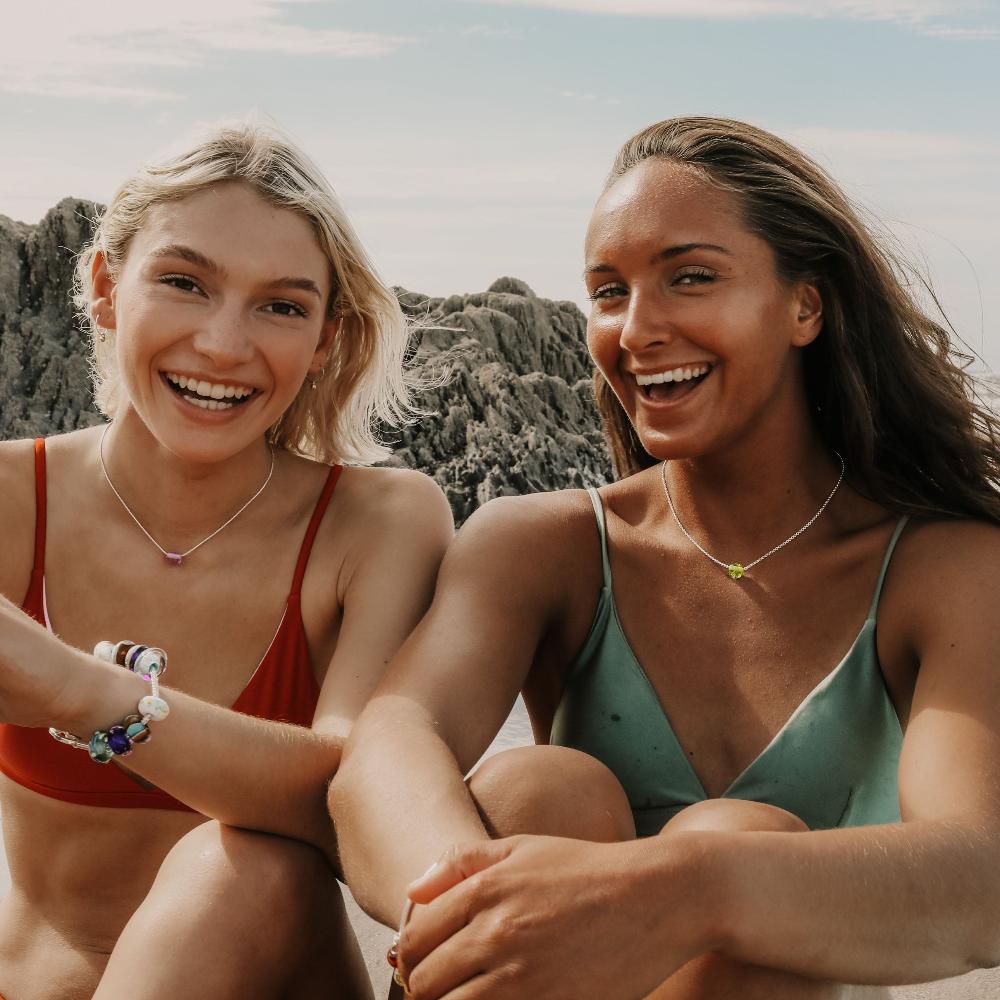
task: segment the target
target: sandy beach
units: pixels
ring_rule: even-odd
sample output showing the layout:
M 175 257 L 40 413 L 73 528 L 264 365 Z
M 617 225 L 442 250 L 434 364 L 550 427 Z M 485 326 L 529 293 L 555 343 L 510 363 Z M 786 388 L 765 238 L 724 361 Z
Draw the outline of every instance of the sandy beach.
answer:
M 892 1000 L 997 1000 L 1000 996 L 1000 970 L 976 973 L 939 983 L 891 988 L 885 995 Z M 384 999 L 389 985 L 389 970 L 384 958 L 393 932 L 372 921 L 354 902 L 349 892 L 345 888 L 344 896 L 352 922 L 362 947 L 375 989 L 376 1000 Z M 484 757 L 504 749 L 531 744 L 532 740 L 529 723 L 520 698 L 508 720 Z M 8 891 L 9 881 L 5 855 L 0 851 L 0 897 Z

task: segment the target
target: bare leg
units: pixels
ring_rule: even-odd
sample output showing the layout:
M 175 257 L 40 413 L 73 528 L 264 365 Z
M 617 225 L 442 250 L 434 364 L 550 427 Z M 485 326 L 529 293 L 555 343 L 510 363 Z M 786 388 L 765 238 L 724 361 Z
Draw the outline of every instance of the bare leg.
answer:
M 635 835 L 627 797 L 612 772 L 596 759 L 565 747 L 537 746 L 505 751 L 487 760 L 469 779 L 467 784 L 490 834 L 495 837 L 527 833 L 560 836 L 603 842 L 630 839 Z M 650 995 L 649 1000 L 836 1000 L 847 997 L 846 988 L 830 983 L 822 983 L 776 970 L 754 966 L 708 954 L 688 964 Z M 808 828 L 795 815 L 760 803 L 717 799 L 691 806 L 675 816 L 659 835 L 667 837 L 682 830 L 710 830 L 803 831 Z
M 175 1000 L 192 992 L 221 1000 L 272 1000 L 285 996 L 297 1000 L 370 1000 L 372 993 L 357 943 L 348 922 L 338 884 L 326 859 L 310 846 L 280 837 L 229 828 L 209 821 L 183 837 L 167 856 L 150 891 L 121 934 L 93 1000 Z
M 832 983 L 819 982 L 781 971 L 751 965 L 720 956 L 709 954 L 690 962 L 652 993 L 647 1000 L 709 1000 L 713 998 L 738 997 L 742 1000 L 832 1000 L 846 996 L 845 987 Z M 809 829 L 799 818 L 784 810 L 759 803 L 732 799 L 712 799 L 686 808 L 675 816 L 660 833 L 660 837 L 668 837 L 679 832 L 700 830 L 802 832 Z

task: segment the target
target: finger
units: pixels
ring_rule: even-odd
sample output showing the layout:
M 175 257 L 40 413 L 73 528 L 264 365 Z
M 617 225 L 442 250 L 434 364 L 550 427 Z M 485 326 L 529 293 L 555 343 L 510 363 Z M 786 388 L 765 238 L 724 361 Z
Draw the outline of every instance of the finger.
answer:
M 498 841 L 485 841 L 462 845 L 456 845 L 449 849 L 433 867 L 409 886 L 407 895 L 416 903 L 428 903 L 467 878 L 505 859 L 514 848 L 510 839 Z
M 403 969 L 404 980 L 408 983 L 410 995 L 420 1000 L 436 1000 L 458 989 L 471 980 L 482 977 L 487 963 L 487 947 L 479 934 L 471 927 L 462 927 L 410 970 Z
M 459 932 L 470 922 L 473 908 L 468 882 L 463 882 L 442 894 L 429 904 L 421 906 L 414 910 L 410 920 L 402 931 L 397 948 L 397 962 L 402 974 L 407 978 L 412 970 L 432 952 Z

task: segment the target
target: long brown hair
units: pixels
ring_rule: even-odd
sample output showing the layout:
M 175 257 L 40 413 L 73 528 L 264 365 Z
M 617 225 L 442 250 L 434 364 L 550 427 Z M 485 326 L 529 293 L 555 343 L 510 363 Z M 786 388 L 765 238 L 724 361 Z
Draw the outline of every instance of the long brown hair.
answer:
M 809 281 L 818 286 L 823 302 L 824 330 L 804 351 L 803 364 L 809 401 L 824 444 L 845 456 L 852 486 L 893 512 L 919 515 L 972 516 L 1000 522 L 1000 420 L 978 400 L 973 380 L 964 369 L 972 359 L 955 351 L 947 330 L 924 312 L 905 286 L 905 269 L 886 243 L 872 233 L 834 181 L 804 154 L 771 133 L 735 120 L 685 116 L 654 124 L 629 139 L 617 154 L 607 185 L 644 160 L 654 156 L 692 165 L 709 181 L 738 196 L 748 228 L 772 247 L 779 276 L 790 282 Z M 618 475 L 624 477 L 658 462 L 646 452 L 616 397 L 599 372 L 595 374 L 595 395 Z

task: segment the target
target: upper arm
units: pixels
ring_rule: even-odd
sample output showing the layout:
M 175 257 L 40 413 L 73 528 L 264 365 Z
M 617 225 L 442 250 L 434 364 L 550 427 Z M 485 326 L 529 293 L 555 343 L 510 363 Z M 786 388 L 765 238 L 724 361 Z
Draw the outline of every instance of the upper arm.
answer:
M 0 543 L 4 555 L 0 562 L 0 593 L 18 605 L 26 593 L 34 561 L 35 508 L 34 463 L 34 446 L 31 439 L 0 443 Z
M 551 527 L 544 496 L 495 499 L 478 510 L 460 531 L 445 557 L 430 610 L 400 651 L 373 699 L 372 711 L 389 721 L 417 717 L 447 744 L 465 773 L 477 761 L 502 726 L 531 668 L 538 646 L 566 588 L 559 585 L 559 541 Z
M 994 568 L 1000 563 L 1000 529 L 986 524 L 965 522 L 923 526 L 908 589 L 913 593 L 907 613 L 912 646 L 919 668 L 900 766 L 898 791 L 904 820 L 962 818 L 993 824 L 1000 819 L 1000 630 L 997 626 L 1000 584 Z
M 429 605 L 439 565 L 453 533 L 452 513 L 441 491 L 432 480 L 420 473 L 400 470 L 370 470 L 375 473 L 374 486 L 358 498 L 354 520 L 357 543 L 351 548 L 342 596 L 342 616 L 335 650 L 324 680 L 312 728 L 345 739 L 355 718 L 359 715 L 391 659 Z

